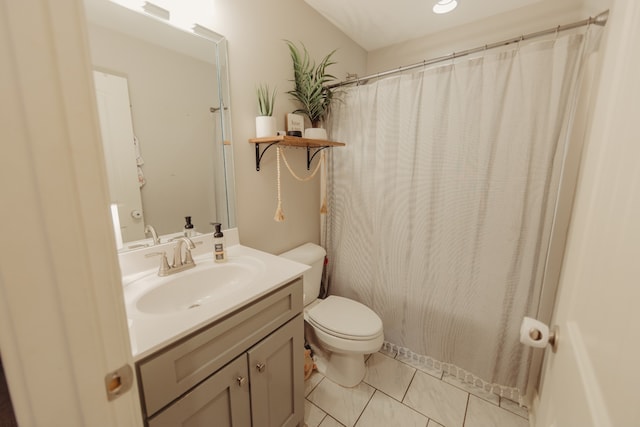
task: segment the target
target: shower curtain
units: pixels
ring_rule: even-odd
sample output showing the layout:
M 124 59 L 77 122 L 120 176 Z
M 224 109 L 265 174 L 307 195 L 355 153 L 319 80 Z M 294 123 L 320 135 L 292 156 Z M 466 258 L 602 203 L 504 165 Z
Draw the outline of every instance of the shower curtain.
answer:
M 523 316 L 536 314 L 563 159 L 565 134 L 586 35 L 576 34 L 492 52 L 485 52 L 482 56 L 407 73 L 344 90 L 341 102 L 334 103 L 329 126 L 331 138 L 348 144 L 332 153 L 329 188 L 330 201 L 325 242 L 329 255 L 328 277 L 329 293 L 349 297 L 367 304 L 383 319 L 385 341 L 471 373 L 484 384 L 498 384 L 525 390 L 531 351 L 519 343 L 519 326 Z

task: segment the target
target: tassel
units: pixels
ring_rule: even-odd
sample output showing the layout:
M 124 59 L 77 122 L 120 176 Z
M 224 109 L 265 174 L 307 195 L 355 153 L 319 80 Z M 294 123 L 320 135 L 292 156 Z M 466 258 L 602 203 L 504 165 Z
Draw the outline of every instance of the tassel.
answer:
M 283 222 L 285 218 L 281 207 L 281 202 L 278 202 L 278 206 L 274 217 L 274 220 L 278 222 Z
M 285 218 L 282 210 L 281 193 L 281 186 L 280 163 L 280 147 L 276 147 L 277 155 L 277 195 L 278 203 L 276 212 L 274 216 L 274 220 L 278 222 L 283 222 Z
M 323 198 L 322 204 L 320 210 L 320 214 L 327 214 L 328 210 L 327 211 L 326 194 Z

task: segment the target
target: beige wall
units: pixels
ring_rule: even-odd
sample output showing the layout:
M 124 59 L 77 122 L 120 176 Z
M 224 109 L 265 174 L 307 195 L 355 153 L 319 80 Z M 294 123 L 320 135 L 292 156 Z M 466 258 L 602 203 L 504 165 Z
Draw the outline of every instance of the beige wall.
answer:
M 574 21 L 600 12 L 608 7 L 609 0 L 559 1 L 544 0 L 537 5 L 455 30 L 367 53 L 303 2 L 290 0 L 259 2 L 248 0 L 218 0 L 211 6 L 213 16 L 203 19 L 203 24 L 225 35 L 229 41 L 234 154 L 238 200 L 238 223 L 242 243 L 277 254 L 305 241 L 319 241 L 319 193 L 317 179 L 309 183 L 298 183 L 284 171 L 282 175 L 283 205 L 286 221 L 281 224 L 273 221 L 276 205 L 275 151 L 271 149 L 263 158 L 263 166 L 260 172 L 255 171 L 254 147 L 246 142 L 254 133 L 254 118 L 256 113 L 254 89 L 256 84 L 264 82 L 277 86 L 280 92 L 276 104 L 276 115 L 280 124 L 284 114 L 296 107 L 283 92 L 291 88 L 291 62 L 282 39 L 304 42 L 314 57 L 318 58 L 335 48 L 339 49 L 336 55 L 337 63 L 332 70 L 339 79 L 343 79 L 347 72 L 362 75 L 416 62 L 427 58 L 521 34 Z M 300 150 L 290 155 L 295 167 L 304 172 L 304 151 Z
M 256 111 L 254 90 L 256 85 L 263 82 L 279 88 L 275 111 L 279 126 L 283 128 L 283 115 L 297 107 L 284 92 L 291 88 L 291 63 L 284 39 L 305 43 L 314 58 L 319 58 L 334 48 L 339 48 L 335 57 L 338 63 L 330 69 L 339 79 L 343 79 L 347 72 L 362 75 L 416 62 L 433 57 L 525 33 L 574 21 L 598 13 L 607 7 L 609 0 L 593 0 L 556 2 L 545 0 L 534 6 L 453 30 L 367 53 L 303 2 L 291 0 L 260 2 L 249 0 L 199 0 L 198 5 L 201 11 L 199 23 L 225 35 L 228 40 L 235 172 L 238 207 L 237 222 L 243 244 L 276 254 L 307 241 L 317 242 L 319 238 L 319 183 L 317 179 L 307 183 L 299 183 L 289 175 L 283 165 L 282 182 L 283 208 L 286 218 L 285 222 L 279 223 L 272 220 L 276 207 L 276 166 L 274 148 L 264 155 L 261 172 L 256 172 L 254 146 L 246 141 L 254 136 Z M 288 155 L 293 165 L 300 173 L 304 172 L 305 150 L 295 150 Z
M 338 62 L 328 70 L 339 79 L 345 78 L 347 73 L 364 74 L 367 53 L 329 22 L 300 0 L 275 0 L 266 2 L 253 0 L 193 0 L 187 4 L 169 0 L 153 2 L 171 11 L 171 20 L 175 17 L 178 25 L 188 25 L 194 21 L 225 36 L 228 41 L 233 147 L 237 204 L 237 223 L 242 244 L 273 253 L 280 253 L 305 242 L 319 242 L 320 224 L 319 177 L 305 184 L 292 179 L 282 163 L 282 188 L 283 208 L 286 220 L 280 223 L 273 220 L 277 205 L 276 174 L 276 152 L 273 147 L 264 155 L 260 173 L 255 170 L 255 147 L 247 141 L 255 135 L 255 117 L 257 113 L 255 87 L 261 83 L 267 83 L 272 87 L 277 86 L 278 94 L 274 115 L 278 118 L 278 129 L 284 129 L 284 115 L 298 108 L 284 92 L 293 88 L 291 81 L 293 74 L 291 61 L 285 39 L 305 44 L 313 58 L 320 59 L 334 49 L 339 49 L 333 58 Z M 306 150 L 292 150 L 287 157 L 299 175 L 306 174 Z
M 275 112 L 280 130 L 284 128 L 284 115 L 297 107 L 284 92 L 291 89 L 293 75 L 290 57 L 284 39 L 304 43 L 313 57 L 319 59 L 337 47 L 335 57 L 337 64 L 329 69 L 338 79 L 343 79 L 347 72 L 364 73 L 367 53 L 302 1 L 290 0 L 257 1 L 253 0 L 217 0 L 212 7 L 212 17 L 203 23 L 228 38 L 233 141 L 238 213 L 237 220 L 242 244 L 273 253 L 280 253 L 302 243 L 319 241 L 319 178 L 303 184 L 294 180 L 282 164 L 282 188 L 283 208 L 286 220 L 280 223 L 273 220 L 277 205 L 276 190 L 276 152 L 273 148 L 264 155 L 260 173 L 256 171 L 254 146 L 247 141 L 255 135 L 255 117 L 257 113 L 255 87 L 262 82 L 278 88 Z M 292 166 L 300 174 L 306 173 L 306 151 L 296 150 L 287 156 Z

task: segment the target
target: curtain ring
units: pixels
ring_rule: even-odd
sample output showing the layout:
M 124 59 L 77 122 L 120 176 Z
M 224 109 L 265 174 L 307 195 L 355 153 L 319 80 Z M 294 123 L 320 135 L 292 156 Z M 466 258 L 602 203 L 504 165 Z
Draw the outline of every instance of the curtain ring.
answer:
M 562 26 L 558 25 L 555 32 L 555 40 L 553 41 L 556 41 L 558 39 L 559 33 L 561 27 Z

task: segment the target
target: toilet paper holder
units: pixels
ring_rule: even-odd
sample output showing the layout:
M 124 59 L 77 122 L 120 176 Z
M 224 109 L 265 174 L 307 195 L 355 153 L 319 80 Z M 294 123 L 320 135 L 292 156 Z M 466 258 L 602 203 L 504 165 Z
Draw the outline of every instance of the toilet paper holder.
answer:
M 543 348 L 547 346 L 547 344 L 551 346 L 553 352 L 556 352 L 559 339 L 559 328 L 555 324 L 551 329 L 545 324 L 533 318 L 525 317 L 522 323 L 520 333 L 520 342 L 526 345 L 537 348 Z

